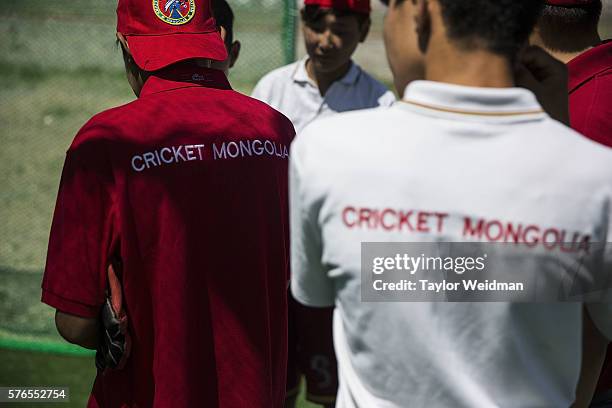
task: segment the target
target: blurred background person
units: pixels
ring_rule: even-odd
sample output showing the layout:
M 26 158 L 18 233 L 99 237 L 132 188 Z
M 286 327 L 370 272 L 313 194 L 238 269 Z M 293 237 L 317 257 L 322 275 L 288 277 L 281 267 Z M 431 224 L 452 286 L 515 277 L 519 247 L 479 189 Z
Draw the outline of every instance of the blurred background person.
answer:
M 544 48 L 559 60 L 567 64 L 569 76 L 568 88 L 571 123 L 572 128 L 595 141 L 612 147 L 612 84 L 612 41 L 602 40 L 599 34 L 598 25 L 602 11 L 602 0 L 546 0 L 546 5 L 532 36 L 531 42 Z
M 267 103 L 287 116 L 292 122 L 298 132 L 315 119 L 339 112 L 390 105 L 395 101 L 394 95 L 381 83 L 372 77 L 351 59 L 353 54 L 360 43 L 364 42 L 370 29 L 370 0 L 306 0 L 300 12 L 303 28 L 303 34 L 307 56 L 299 61 L 277 69 L 267 74 L 258 82 L 253 91 L 252 96 Z
M 544 48 L 559 60 L 567 64 L 569 79 L 568 84 L 570 119 L 571 126 L 576 130 L 592 140 L 612 147 L 612 41 L 600 38 L 599 25 L 603 5 L 601 0 L 546 0 L 546 5 L 531 38 L 531 42 Z M 606 347 L 608 340 L 592 329 L 585 339 L 584 349 L 591 352 L 592 361 L 587 366 L 596 368 L 584 373 L 594 378 L 584 380 L 577 397 L 579 404 L 588 404 L 596 382 L 598 367 L 602 367 L 601 373 L 593 401 L 593 406 L 603 407 L 612 406 L 612 347 L 608 347 L 608 354 L 604 362 L 600 360 L 601 353 L 592 353 Z
M 391 105 L 395 100 L 393 93 L 354 62 L 352 57 L 359 44 L 364 42 L 369 32 L 371 7 L 370 0 L 345 1 L 341 0 L 306 0 L 300 14 L 303 25 L 302 30 L 307 55 L 296 62 L 270 72 L 259 81 L 253 91 L 252 96 L 265 102 L 287 116 L 292 122 L 298 132 L 313 120 L 340 112 Z M 337 387 L 337 367 L 331 336 L 325 337 L 331 327 L 332 309 L 307 309 L 297 303 L 289 296 L 289 356 L 287 382 L 287 407 L 293 407 L 300 389 L 301 379 L 304 375 L 306 386 L 306 397 L 309 401 L 332 406 L 335 399 Z

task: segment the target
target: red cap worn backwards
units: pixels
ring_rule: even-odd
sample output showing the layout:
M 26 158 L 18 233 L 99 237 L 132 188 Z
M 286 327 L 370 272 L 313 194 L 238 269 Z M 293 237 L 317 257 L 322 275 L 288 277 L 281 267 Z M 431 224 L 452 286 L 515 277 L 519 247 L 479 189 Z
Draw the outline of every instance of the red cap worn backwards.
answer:
M 346 11 L 350 11 L 358 13 L 369 14 L 371 10 L 370 0 L 305 0 L 304 3 L 306 6 L 311 5 L 315 5 L 324 8 L 328 8 L 338 10 Z
M 548 5 L 554 6 L 569 7 L 577 7 L 591 4 L 595 3 L 596 0 L 547 0 L 544 2 Z
M 130 51 L 137 65 L 145 71 L 155 71 L 179 61 L 195 58 L 203 58 L 221 61 L 227 59 L 227 52 L 213 17 L 210 0 L 119 0 L 117 10 L 117 31 L 126 37 Z

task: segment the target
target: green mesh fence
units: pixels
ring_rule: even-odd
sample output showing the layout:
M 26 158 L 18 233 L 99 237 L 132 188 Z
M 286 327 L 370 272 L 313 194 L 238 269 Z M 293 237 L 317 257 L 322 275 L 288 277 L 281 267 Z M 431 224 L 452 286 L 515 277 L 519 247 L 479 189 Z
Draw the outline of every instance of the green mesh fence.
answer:
M 102 110 L 128 102 L 134 98 L 124 76 L 122 58 L 115 44 L 115 0 L 20 0 L 0 2 L 0 215 L 0 348 L 92 355 L 88 351 L 69 345 L 57 335 L 53 321 L 54 310 L 40 303 L 40 286 L 52 213 L 65 151 L 76 133 L 89 117 Z M 243 43 L 240 58 L 229 75 L 235 89 L 248 93 L 264 73 L 295 59 L 296 2 L 284 0 L 228 0 L 235 13 L 235 38 Z

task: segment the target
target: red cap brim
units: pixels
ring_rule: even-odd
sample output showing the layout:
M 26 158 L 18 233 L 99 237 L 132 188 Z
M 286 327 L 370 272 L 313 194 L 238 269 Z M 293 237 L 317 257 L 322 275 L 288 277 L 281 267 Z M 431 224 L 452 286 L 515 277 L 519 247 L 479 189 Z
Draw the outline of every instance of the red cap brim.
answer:
M 201 58 L 223 61 L 227 58 L 227 51 L 224 43 L 218 31 L 204 33 L 180 33 L 161 35 L 130 35 L 126 36 L 130 52 L 136 63 L 140 68 L 146 71 L 155 71 L 177 62 L 190 59 Z
M 304 5 L 307 6 L 311 5 L 318 6 L 324 8 L 328 8 L 336 10 L 343 10 L 351 11 L 356 13 L 369 14 L 371 10 L 370 0 L 304 0 Z

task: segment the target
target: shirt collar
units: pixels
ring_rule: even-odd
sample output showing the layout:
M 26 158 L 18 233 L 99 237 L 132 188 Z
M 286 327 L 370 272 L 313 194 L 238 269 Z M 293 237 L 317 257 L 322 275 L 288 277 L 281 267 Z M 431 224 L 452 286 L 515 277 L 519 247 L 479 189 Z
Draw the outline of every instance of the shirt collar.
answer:
M 306 63 L 309 57 L 305 57 L 298 61 L 296 68 L 293 74 L 292 78 L 294 82 L 303 84 L 308 83 L 314 85 L 313 81 L 309 77 L 306 68 Z M 352 61 L 351 60 L 351 65 L 348 71 L 338 82 L 348 86 L 355 84 L 360 74 L 361 70 L 359 66 Z
M 602 72 L 608 70 L 612 69 L 612 40 L 608 40 L 595 47 L 588 50 L 571 60 L 567 65 L 569 73 L 569 92 L 571 93 L 583 84 Z
M 531 91 L 521 88 L 496 88 L 470 87 L 431 81 L 413 81 L 406 88 L 402 102 L 424 113 L 428 112 L 437 116 L 444 115 L 460 116 L 465 118 L 472 117 L 480 118 L 487 117 L 493 120 L 503 119 L 512 121 L 516 119 L 524 120 L 526 116 L 533 119 L 545 116 L 544 111 Z
M 191 64 L 183 64 L 173 67 L 171 67 L 154 72 L 146 81 L 141 91 L 140 96 L 177 89 L 191 87 L 202 87 L 222 89 L 232 89 L 224 73 L 220 70 L 201 67 Z

